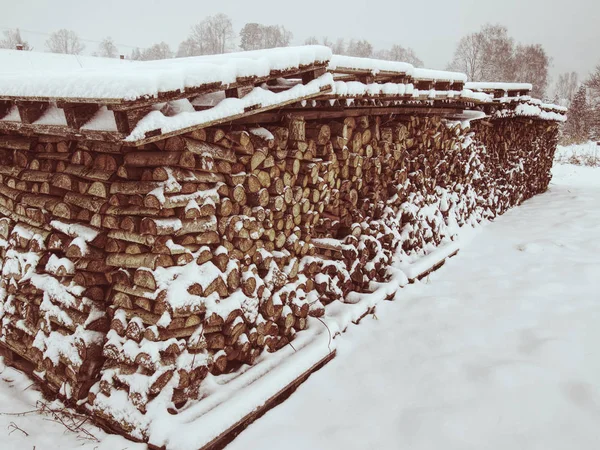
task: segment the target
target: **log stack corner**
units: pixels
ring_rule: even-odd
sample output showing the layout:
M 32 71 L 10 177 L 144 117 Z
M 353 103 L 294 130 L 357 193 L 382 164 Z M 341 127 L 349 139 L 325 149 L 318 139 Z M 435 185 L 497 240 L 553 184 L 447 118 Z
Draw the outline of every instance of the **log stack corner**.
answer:
M 43 388 L 80 407 L 104 424 L 134 439 L 147 440 L 151 408 L 176 411 L 201 397 L 205 377 L 232 373 L 254 363 L 263 352 L 276 352 L 307 328 L 309 317 L 322 317 L 331 303 L 345 301 L 350 292 L 370 292 L 371 282 L 386 282 L 392 262 L 412 262 L 454 239 L 460 227 L 489 220 L 547 189 L 563 109 L 529 98 L 530 84 L 467 83 L 463 74 L 416 69 L 408 64 L 333 56 L 323 47 L 301 47 L 218 57 L 146 63 L 131 63 L 92 70 L 66 67 L 61 71 L 0 75 L 0 348 L 7 361 L 35 377 Z M 147 73 L 153 71 L 156 79 L 174 77 L 170 64 L 195 77 L 148 87 Z M 134 95 L 109 90 L 119 77 L 136 83 Z M 101 85 L 91 90 L 88 75 Z

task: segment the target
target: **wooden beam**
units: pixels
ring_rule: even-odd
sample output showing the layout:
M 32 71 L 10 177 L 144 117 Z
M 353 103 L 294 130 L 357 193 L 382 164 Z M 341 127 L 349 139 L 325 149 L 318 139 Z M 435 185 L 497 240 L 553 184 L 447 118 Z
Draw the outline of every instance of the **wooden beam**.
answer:
M 0 136 L 0 148 L 6 148 L 16 150 L 29 150 L 31 145 L 31 141 L 29 138 L 18 136 Z
M 0 119 L 4 118 L 9 113 L 12 108 L 13 104 L 11 101 L 0 101 Z
M 47 102 L 27 101 L 17 101 L 16 104 L 18 108 L 22 124 L 31 124 L 38 120 L 43 114 L 50 105 L 51 104 Z
M 0 121 L 0 131 L 6 131 L 15 132 L 21 135 L 33 137 L 46 136 L 57 136 L 63 138 L 62 140 L 79 140 L 102 141 L 114 143 L 120 142 L 128 135 L 113 131 L 81 130 L 74 130 L 64 126 L 48 125 L 25 124 L 17 122 Z
M 94 116 L 100 108 L 100 105 L 96 104 L 83 104 L 63 103 L 61 102 L 56 105 L 64 110 L 66 120 L 69 127 L 70 128 L 78 130 Z
M 392 107 L 372 107 L 350 108 L 340 107 L 336 109 L 327 109 L 317 110 L 310 108 L 305 109 L 299 108 L 285 108 L 275 112 L 267 112 L 246 117 L 231 121 L 235 124 L 247 124 L 276 123 L 281 121 L 284 114 L 292 116 L 301 116 L 308 120 L 334 119 L 346 117 L 356 117 L 366 115 L 432 115 L 445 116 L 462 113 L 465 110 L 461 108 L 422 106 L 408 106 L 401 105 Z

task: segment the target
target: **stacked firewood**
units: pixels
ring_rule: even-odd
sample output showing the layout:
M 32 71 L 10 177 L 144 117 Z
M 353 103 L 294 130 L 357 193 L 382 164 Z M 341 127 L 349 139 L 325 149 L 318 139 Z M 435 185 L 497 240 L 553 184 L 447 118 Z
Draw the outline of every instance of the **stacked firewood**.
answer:
M 117 180 L 110 185 L 109 200 L 115 203 L 112 214 L 101 219 L 100 227 L 107 227 L 107 221 L 125 211 L 135 217 L 124 217 L 107 233 L 106 264 L 116 269 L 108 274 L 112 290 L 108 298 L 112 320 L 104 351 L 106 361 L 101 382 L 89 395 L 96 414 L 110 419 L 111 402 L 124 391 L 139 413 L 146 413 L 152 400 L 168 389 L 172 390 L 171 400 L 177 407 L 198 396 L 202 380 L 209 373 L 218 374 L 234 370 L 242 364 L 252 364 L 263 350 L 275 351 L 290 342 L 296 332 L 306 328 L 309 314 L 318 315 L 324 312 L 318 298 L 309 302 L 307 293 L 314 291 L 314 281 L 299 272 L 301 258 L 315 252 L 310 242 L 313 229 L 327 202 L 335 171 L 328 170 L 331 164 L 317 157 L 315 143 L 306 140 L 304 120 L 291 120 L 270 130 L 262 128 L 211 129 L 173 138 L 142 149 L 124 150 L 123 162 L 117 168 Z
M 469 127 L 432 117 L 348 117 L 343 119 L 311 121 L 295 116 L 265 127 L 237 126 L 199 130 L 139 147 L 51 138 L 0 137 L 0 238 L 3 276 L 0 339 L 3 346 L 31 364 L 31 372 L 40 376 L 65 398 L 79 399 L 87 395 L 92 413 L 143 440 L 146 420 L 153 408 L 180 408 L 190 399 L 201 397 L 205 377 L 234 371 L 244 364 L 253 364 L 262 351 L 276 351 L 292 341 L 296 333 L 308 327 L 308 316 L 322 316 L 328 303 L 346 300 L 349 291 L 369 292 L 371 281 L 386 281 L 391 258 L 407 263 L 454 238 L 459 227 L 493 217 L 547 187 L 557 133 L 555 124 L 517 119 L 480 122 Z
M 7 135 L 0 140 L 3 163 L 0 167 L 0 211 L 3 216 L 0 222 L 0 242 L 2 246 L 2 298 L 0 342 L 10 360 L 18 359 L 22 367 L 38 378 L 42 379 L 48 389 L 68 399 L 78 400 L 86 396 L 90 386 L 96 382 L 103 361 L 102 348 L 109 325 L 104 302 L 108 282 L 104 273 L 107 269 L 101 249 L 106 237 L 93 228 L 63 220 L 67 204 L 62 201 L 67 194 L 65 190 L 53 188 L 51 184 L 56 172 L 66 168 L 71 158 L 69 142 L 50 138 L 33 140 Z

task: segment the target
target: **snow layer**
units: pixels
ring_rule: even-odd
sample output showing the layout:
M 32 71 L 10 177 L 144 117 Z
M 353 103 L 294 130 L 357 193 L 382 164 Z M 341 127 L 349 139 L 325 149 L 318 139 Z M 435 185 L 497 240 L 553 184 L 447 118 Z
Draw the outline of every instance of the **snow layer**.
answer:
M 273 70 L 291 69 L 317 62 L 327 62 L 331 56 L 330 48 L 320 46 L 301 46 L 217 55 L 143 62 L 118 63 L 114 60 L 99 59 L 98 63 L 83 64 L 78 68 L 71 58 L 47 58 L 46 54 L 32 53 L 29 57 L 36 70 L 32 71 L 26 64 L 16 64 L 16 70 L 10 69 L 15 52 L 0 51 L 0 93 L 4 96 L 30 96 L 64 98 L 84 98 L 133 100 L 146 96 L 155 96 L 160 92 L 181 90 L 215 82 L 226 84 L 235 82 L 238 77 L 265 76 Z
M 496 112 L 494 117 L 504 118 L 518 116 L 538 118 L 544 120 L 560 122 L 564 122 L 567 120 L 567 116 L 561 112 L 557 112 L 547 109 L 561 108 L 555 105 L 529 102 L 530 103 L 521 103 L 517 105 L 514 110 L 508 109 L 503 109 Z
M 363 58 L 338 55 L 334 55 L 331 59 L 328 68 L 333 71 L 344 69 L 367 70 L 376 75 L 382 71 L 389 72 L 395 72 L 412 76 L 416 79 L 466 82 L 467 76 L 462 73 L 437 70 L 417 68 L 408 63 L 367 58 Z
M 231 120 L 234 116 L 243 114 L 247 109 L 282 105 L 300 98 L 317 94 L 324 89 L 331 89 L 333 85 L 333 79 L 332 74 L 326 73 L 320 77 L 304 85 L 297 85 L 288 90 L 276 93 L 257 87 L 242 98 L 226 98 L 213 107 L 205 110 L 190 112 L 183 112 L 170 116 L 166 116 L 160 111 L 152 111 L 141 120 L 131 134 L 127 137 L 125 141 L 134 141 L 144 139 L 146 133 L 160 128 L 163 134 L 194 126 L 227 119 Z
M 533 87 L 531 83 L 516 83 L 494 82 L 467 82 L 464 87 L 475 91 L 490 90 L 502 90 L 507 91 L 526 90 L 531 91 Z
M 594 141 L 590 141 L 583 144 L 577 144 L 566 146 L 558 146 L 555 156 L 555 160 L 556 162 L 597 167 L 600 167 L 600 145 Z

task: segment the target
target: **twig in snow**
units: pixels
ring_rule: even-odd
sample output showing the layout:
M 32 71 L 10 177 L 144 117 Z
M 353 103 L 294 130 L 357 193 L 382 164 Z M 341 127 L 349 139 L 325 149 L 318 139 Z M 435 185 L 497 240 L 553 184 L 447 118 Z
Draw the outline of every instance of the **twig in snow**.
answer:
M 77 438 L 96 442 L 100 442 L 98 438 L 85 428 L 81 427 L 89 420 L 90 417 L 75 413 L 64 407 L 60 409 L 51 409 L 48 404 L 39 400 L 36 405 L 39 409 L 39 413 L 44 413 L 50 416 L 47 420 L 59 423 L 65 427 L 68 431 L 79 434 Z
M 29 436 L 29 433 L 28 433 L 22 429 L 13 422 L 11 422 L 7 427 L 10 431 L 9 430 L 9 435 L 10 435 L 15 431 L 17 430 L 22 432 L 25 436 Z
M 317 318 L 326 328 L 328 332 L 329 336 L 328 348 L 331 354 L 331 349 L 330 344 L 332 340 L 332 337 L 331 332 L 328 326 L 327 325 L 321 318 L 317 317 Z
M 40 411 L 36 409 L 37 410 L 33 410 L 15 413 L 8 413 L 0 412 L 0 415 L 9 416 L 25 416 L 31 414 L 37 413 Z

